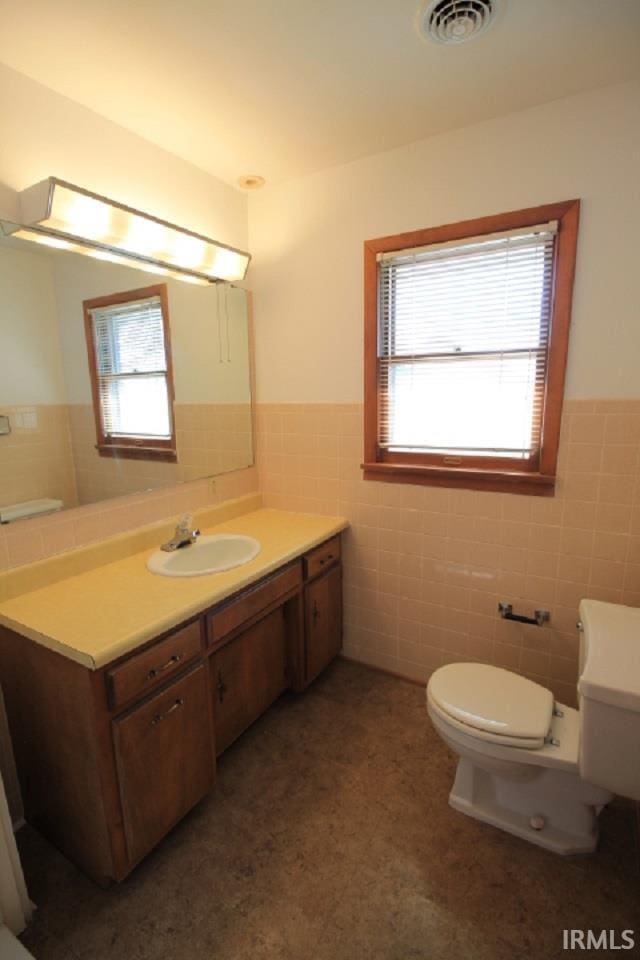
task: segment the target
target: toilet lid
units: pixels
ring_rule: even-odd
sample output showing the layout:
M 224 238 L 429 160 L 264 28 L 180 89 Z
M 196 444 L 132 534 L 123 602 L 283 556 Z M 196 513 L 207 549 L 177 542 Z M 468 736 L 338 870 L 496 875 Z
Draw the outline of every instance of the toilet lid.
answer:
M 476 663 L 452 663 L 437 669 L 429 680 L 428 695 L 439 709 L 461 724 L 497 737 L 516 738 L 543 742 L 550 728 L 554 701 L 551 691 L 532 681 L 502 668 Z

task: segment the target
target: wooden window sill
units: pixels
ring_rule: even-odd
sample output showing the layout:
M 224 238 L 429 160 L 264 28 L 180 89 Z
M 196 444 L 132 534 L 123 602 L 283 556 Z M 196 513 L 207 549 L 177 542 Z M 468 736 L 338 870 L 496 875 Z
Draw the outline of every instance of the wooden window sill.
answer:
M 527 494 L 537 496 L 553 496 L 555 489 L 555 477 L 538 473 L 467 468 L 454 468 L 434 466 L 377 462 L 365 463 L 361 464 L 364 479 L 384 482 L 407 483 L 507 493 Z
M 119 459 L 125 459 L 148 460 L 170 462 L 177 463 L 177 453 L 174 449 L 155 447 L 149 447 L 121 444 L 97 444 L 96 449 L 101 457 L 109 457 Z

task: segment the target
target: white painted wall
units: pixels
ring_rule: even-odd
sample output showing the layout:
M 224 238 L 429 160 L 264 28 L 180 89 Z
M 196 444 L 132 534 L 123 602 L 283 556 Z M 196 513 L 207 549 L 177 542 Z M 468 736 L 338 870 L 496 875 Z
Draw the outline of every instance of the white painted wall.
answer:
M 362 244 L 365 239 L 566 199 L 582 198 L 582 212 L 567 387 L 568 397 L 640 397 L 640 318 L 638 312 L 638 225 L 640 221 L 640 86 L 625 84 L 558 101 L 327 170 L 250 196 L 250 247 L 254 256 L 252 275 L 256 321 L 257 397 L 260 402 L 356 402 L 362 400 Z
M 169 281 L 168 286 L 176 403 L 251 403 L 251 393 L 247 294 L 243 289 L 226 286 L 206 287 L 189 285 L 179 281 Z
M 2 140 L 0 152 L 0 184 L 18 191 L 51 175 L 55 175 L 137 208 L 243 249 L 247 247 L 246 196 L 194 166 L 29 78 L 0 64 L 0 115 L 2 119 Z M 0 216 L 11 219 L 11 211 L 0 207 Z
M 250 377 L 246 293 L 242 289 L 213 286 L 197 286 L 129 268 L 117 266 L 80 255 L 56 252 L 50 255 L 53 264 L 63 363 L 69 403 L 92 403 L 83 312 L 83 300 L 167 282 L 176 403 L 248 403 L 250 399 Z
M 66 403 L 66 396 L 60 347 L 52 264 L 48 256 L 16 249 L 3 242 L 0 246 L 0 414 L 2 405 L 26 405 Z

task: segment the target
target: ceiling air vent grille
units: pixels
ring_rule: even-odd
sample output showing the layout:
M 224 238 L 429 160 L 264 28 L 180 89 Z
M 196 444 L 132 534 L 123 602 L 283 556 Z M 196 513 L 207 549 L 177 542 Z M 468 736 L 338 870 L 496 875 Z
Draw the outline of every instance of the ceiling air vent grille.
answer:
M 439 43 L 450 44 L 461 43 L 475 38 L 487 28 L 496 14 L 499 0 L 430 0 L 420 17 L 419 30 L 425 38 Z

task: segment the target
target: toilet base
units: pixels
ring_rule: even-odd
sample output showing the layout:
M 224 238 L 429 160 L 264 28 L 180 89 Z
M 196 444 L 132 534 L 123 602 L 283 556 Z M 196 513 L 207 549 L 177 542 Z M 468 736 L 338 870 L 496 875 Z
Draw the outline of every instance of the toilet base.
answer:
M 504 777 L 493 771 L 481 768 L 465 756 L 459 759 L 455 781 L 448 802 L 456 810 L 558 854 L 567 855 L 594 852 L 598 841 L 598 814 L 611 798 L 609 792 L 585 783 L 576 774 L 538 767 L 535 779 L 521 780 Z

